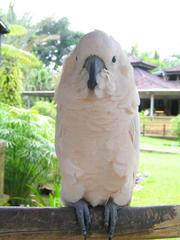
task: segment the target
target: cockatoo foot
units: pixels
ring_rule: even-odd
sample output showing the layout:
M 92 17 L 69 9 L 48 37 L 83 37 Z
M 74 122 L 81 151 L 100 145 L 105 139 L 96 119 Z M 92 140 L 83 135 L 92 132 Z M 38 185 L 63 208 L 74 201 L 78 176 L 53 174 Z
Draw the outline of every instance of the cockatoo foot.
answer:
M 76 214 L 81 231 L 84 237 L 84 240 L 86 240 L 87 236 L 87 233 L 90 227 L 91 223 L 90 213 L 88 203 L 84 200 L 82 199 L 76 202 L 71 204 L 71 206 L 75 208 L 76 212 Z
M 114 203 L 112 199 L 110 199 L 105 206 L 104 218 L 104 222 L 106 230 L 108 234 L 108 240 L 111 240 L 113 236 L 115 229 L 117 221 L 118 209 L 121 207 L 115 203 Z

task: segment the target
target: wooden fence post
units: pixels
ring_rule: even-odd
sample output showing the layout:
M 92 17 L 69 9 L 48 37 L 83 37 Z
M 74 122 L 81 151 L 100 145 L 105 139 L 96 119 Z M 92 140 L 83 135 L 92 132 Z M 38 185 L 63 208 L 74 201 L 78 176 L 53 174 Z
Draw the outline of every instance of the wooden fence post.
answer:
M 163 124 L 163 137 L 165 137 L 166 133 L 166 124 Z
M 145 136 L 145 124 L 143 124 L 143 136 Z

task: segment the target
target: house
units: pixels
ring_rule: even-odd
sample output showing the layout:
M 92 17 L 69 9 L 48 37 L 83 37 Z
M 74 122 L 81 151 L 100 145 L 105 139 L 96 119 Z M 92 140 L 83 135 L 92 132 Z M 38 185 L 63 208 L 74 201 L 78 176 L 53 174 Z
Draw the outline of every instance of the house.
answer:
M 132 65 L 134 69 L 134 75 L 137 86 L 140 96 L 141 100 L 140 111 L 149 110 L 149 114 L 151 117 L 155 115 L 166 115 L 175 116 L 180 114 L 180 65 L 173 68 L 164 69 L 162 73 L 157 75 L 150 72 L 158 66 L 143 61 L 139 58 L 133 55 L 132 54 L 129 58 Z
M 9 33 L 9 29 L 8 28 L 2 20 L 0 18 L 0 35 L 4 34 Z
M 9 29 L 8 28 L 2 20 L 0 18 L 0 64 L 1 62 L 1 58 L 2 60 L 1 53 L 1 45 L 2 35 L 5 34 L 9 33 Z

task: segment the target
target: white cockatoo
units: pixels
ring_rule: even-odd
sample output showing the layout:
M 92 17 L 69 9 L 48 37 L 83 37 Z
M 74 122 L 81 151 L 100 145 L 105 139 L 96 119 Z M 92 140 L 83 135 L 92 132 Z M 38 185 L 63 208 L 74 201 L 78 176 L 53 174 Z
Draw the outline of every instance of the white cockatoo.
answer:
M 117 211 L 118 207 L 130 204 L 138 166 L 139 144 L 139 130 L 138 107 L 140 102 L 133 74 L 133 70 L 128 58 L 119 45 L 112 37 L 101 31 L 96 30 L 87 34 L 81 39 L 79 43 L 66 59 L 63 66 L 62 76 L 56 91 L 57 112 L 56 127 L 56 138 L 55 142 L 57 155 L 60 161 L 60 165 L 62 180 L 62 190 L 61 194 L 62 200 L 66 205 L 75 207 L 78 219 L 83 235 L 86 236 L 88 227 L 90 223 L 89 206 L 105 205 L 105 223 L 110 240 L 114 232 L 117 218 Z

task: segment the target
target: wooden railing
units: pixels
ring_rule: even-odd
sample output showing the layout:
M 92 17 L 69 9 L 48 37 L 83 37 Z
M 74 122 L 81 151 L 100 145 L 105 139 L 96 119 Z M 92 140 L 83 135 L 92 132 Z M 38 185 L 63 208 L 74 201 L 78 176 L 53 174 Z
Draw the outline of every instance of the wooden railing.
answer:
M 174 133 L 173 133 L 171 125 L 171 121 L 173 118 L 174 117 L 166 116 L 158 116 L 156 117 L 147 117 L 141 118 L 141 134 L 145 136 L 151 136 L 168 137 L 175 137 Z
M 25 97 L 27 102 L 27 107 L 30 108 L 31 106 L 31 98 L 33 97 L 45 100 L 51 100 L 55 97 L 54 96 L 55 91 L 53 90 L 51 91 L 25 91 L 22 93 L 22 97 Z
M 4 207 L 0 209 L 0 240 L 45 240 L 49 239 L 54 240 L 70 240 L 83 239 L 80 233 L 73 208 L 36 208 Z M 121 208 L 118 212 L 119 217 L 118 220 L 115 234 L 113 240 L 146 239 L 158 239 L 165 238 L 180 237 L 180 205 L 170 205 L 172 206 L 128 207 Z M 102 207 L 98 207 L 90 210 L 91 214 L 92 222 L 89 238 L 92 239 L 107 239 L 107 235 L 104 229 L 103 218 L 104 213 Z
M 142 119 L 141 120 L 141 134 L 145 136 L 151 136 L 170 137 L 174 137 L 174 135 L 172 131 L 171 130 L 171 126 L 170 121 L 172 118 L 173 117 L 161 116 L 156 116 L 154 117 L 145 117 Z M 31 98 L 36 98 L 46 100 L 51 100 L 55 97 L 54 96 L 55 91 L 53 90 L 51 91 L 24 91 L 22 94 L 23 97 L 26 97 L 27 105 L 28 108 L 32 107 L 31 106 Z

